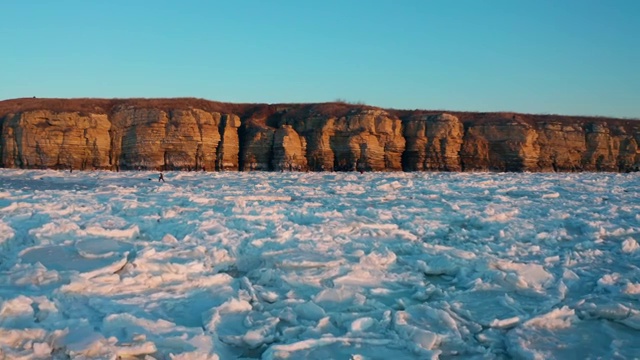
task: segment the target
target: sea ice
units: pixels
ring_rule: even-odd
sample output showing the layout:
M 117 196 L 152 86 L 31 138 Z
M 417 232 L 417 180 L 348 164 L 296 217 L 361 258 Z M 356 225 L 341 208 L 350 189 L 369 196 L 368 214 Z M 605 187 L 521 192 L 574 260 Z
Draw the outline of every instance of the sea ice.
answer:
M 0 169 L 0 358 L 15 359 L 116 358 L 163 359 L 231 359 L 522 358 L 638 358 L 640 351 L 640 270 L 638 266 L 640 231 L 640 179 L 637 174 L 363 173 L 165 172 L 166 183 L 157 183 L 153 172 L 69 172 Z

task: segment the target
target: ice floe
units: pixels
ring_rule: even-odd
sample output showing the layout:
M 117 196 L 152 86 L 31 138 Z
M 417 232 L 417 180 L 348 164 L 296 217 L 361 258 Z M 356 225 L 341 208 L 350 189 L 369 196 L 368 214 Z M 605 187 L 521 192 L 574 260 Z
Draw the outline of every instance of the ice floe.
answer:
M 528 359 L 601 358 L 632 359 L 640 357 L 640 195 L 638 174 L 340 173 L 241 173 L 165 172 L 166 183 L 158 183 L 151 172 L 73 172 L 22 170 L 0 170 L 0 359 L 353 359 L 524 358 Z

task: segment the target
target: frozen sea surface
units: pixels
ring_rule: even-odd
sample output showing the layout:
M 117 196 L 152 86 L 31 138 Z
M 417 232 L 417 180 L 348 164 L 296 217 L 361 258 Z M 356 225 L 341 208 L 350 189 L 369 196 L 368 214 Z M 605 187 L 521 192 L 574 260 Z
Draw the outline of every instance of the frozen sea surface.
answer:
M 631 359 L 640 357 L 640 177 L 636 174 L 344 173 L 165 173 L 166 183 L 159 183 L 155 172 L 75 172 L 0 170 L 0 359 L 255 359 L 494 359 L 557 359 L 576 358 Z

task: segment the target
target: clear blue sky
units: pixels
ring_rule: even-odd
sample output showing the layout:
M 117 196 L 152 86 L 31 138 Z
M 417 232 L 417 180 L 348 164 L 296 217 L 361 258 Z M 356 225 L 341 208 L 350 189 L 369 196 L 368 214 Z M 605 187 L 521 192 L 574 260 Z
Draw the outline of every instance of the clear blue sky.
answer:
M 640 0 L 368 0 L 224 1 L 154 0 L 0 0 L 0 99 L 20 97 L 195 97 L 234 102 L 323 102 L 340 98 L 384 107 L 484 111 L 507 111 L 640 117 Z

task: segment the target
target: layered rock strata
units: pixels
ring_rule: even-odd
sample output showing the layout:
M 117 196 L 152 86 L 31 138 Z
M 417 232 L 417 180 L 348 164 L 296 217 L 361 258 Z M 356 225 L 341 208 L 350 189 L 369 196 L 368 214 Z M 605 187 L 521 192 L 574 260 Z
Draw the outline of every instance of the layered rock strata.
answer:
M 440 114 L 436 115 L 423 115 L 411 116 L 405 121 L 404 134 L 407 143 L 403 161 L 405 170 L 412 171 L 434 170 L 445 171 L 458 171 L 462 169 L 460 154 L 461 147 L 463 143 L 464 131 L 463 125 L 458 118 L 449 114 Z
M 2 129 L 0 142 L 1 162 L 2 167 L 19 168 L 73 168 L 77 169 L 109 167 L 111 146 L 110 135 L 111 122 L 106 114 L 83 114 L 75 112 L 54 112 L 47 110 L 38 110 L 7 115 L 2 120 Z
M 378 108 L 335 103 L 321 104 L 243 105 L 217 103 L 194 99 L 132 99 L 128 100 L 58 99 L 17 99 L 0 102 L 0 166 L 14 168 L 200 170 L 345 171 L 636 171 L 640 166 L 640 121 L 599 118 L 550 116 L 503 113 L 455 113 L 383 110 Z
M 325 170 L 348 171 L 402 171 L 401 159 L 405 146 L 405 140 L 402 134 L 402 124 L 400 119 L 382 110 L 367 109 L 338 117 L 329 116 L 322 114 L 310 119 L 293 120 L 293 126 L 307 141 L 307 156 L 310 168 L 315 171 Z
M 504 171 L 537 171 L 540 152 L 540 145 L 537 140 L 538 132 L 529 124 L 513 119 L 508 121 L 495 121 L 468 127 L 462 142 L 462 146 L 460 154 L 462 166 L 465 170 L 476 171 L 481 170 Z

